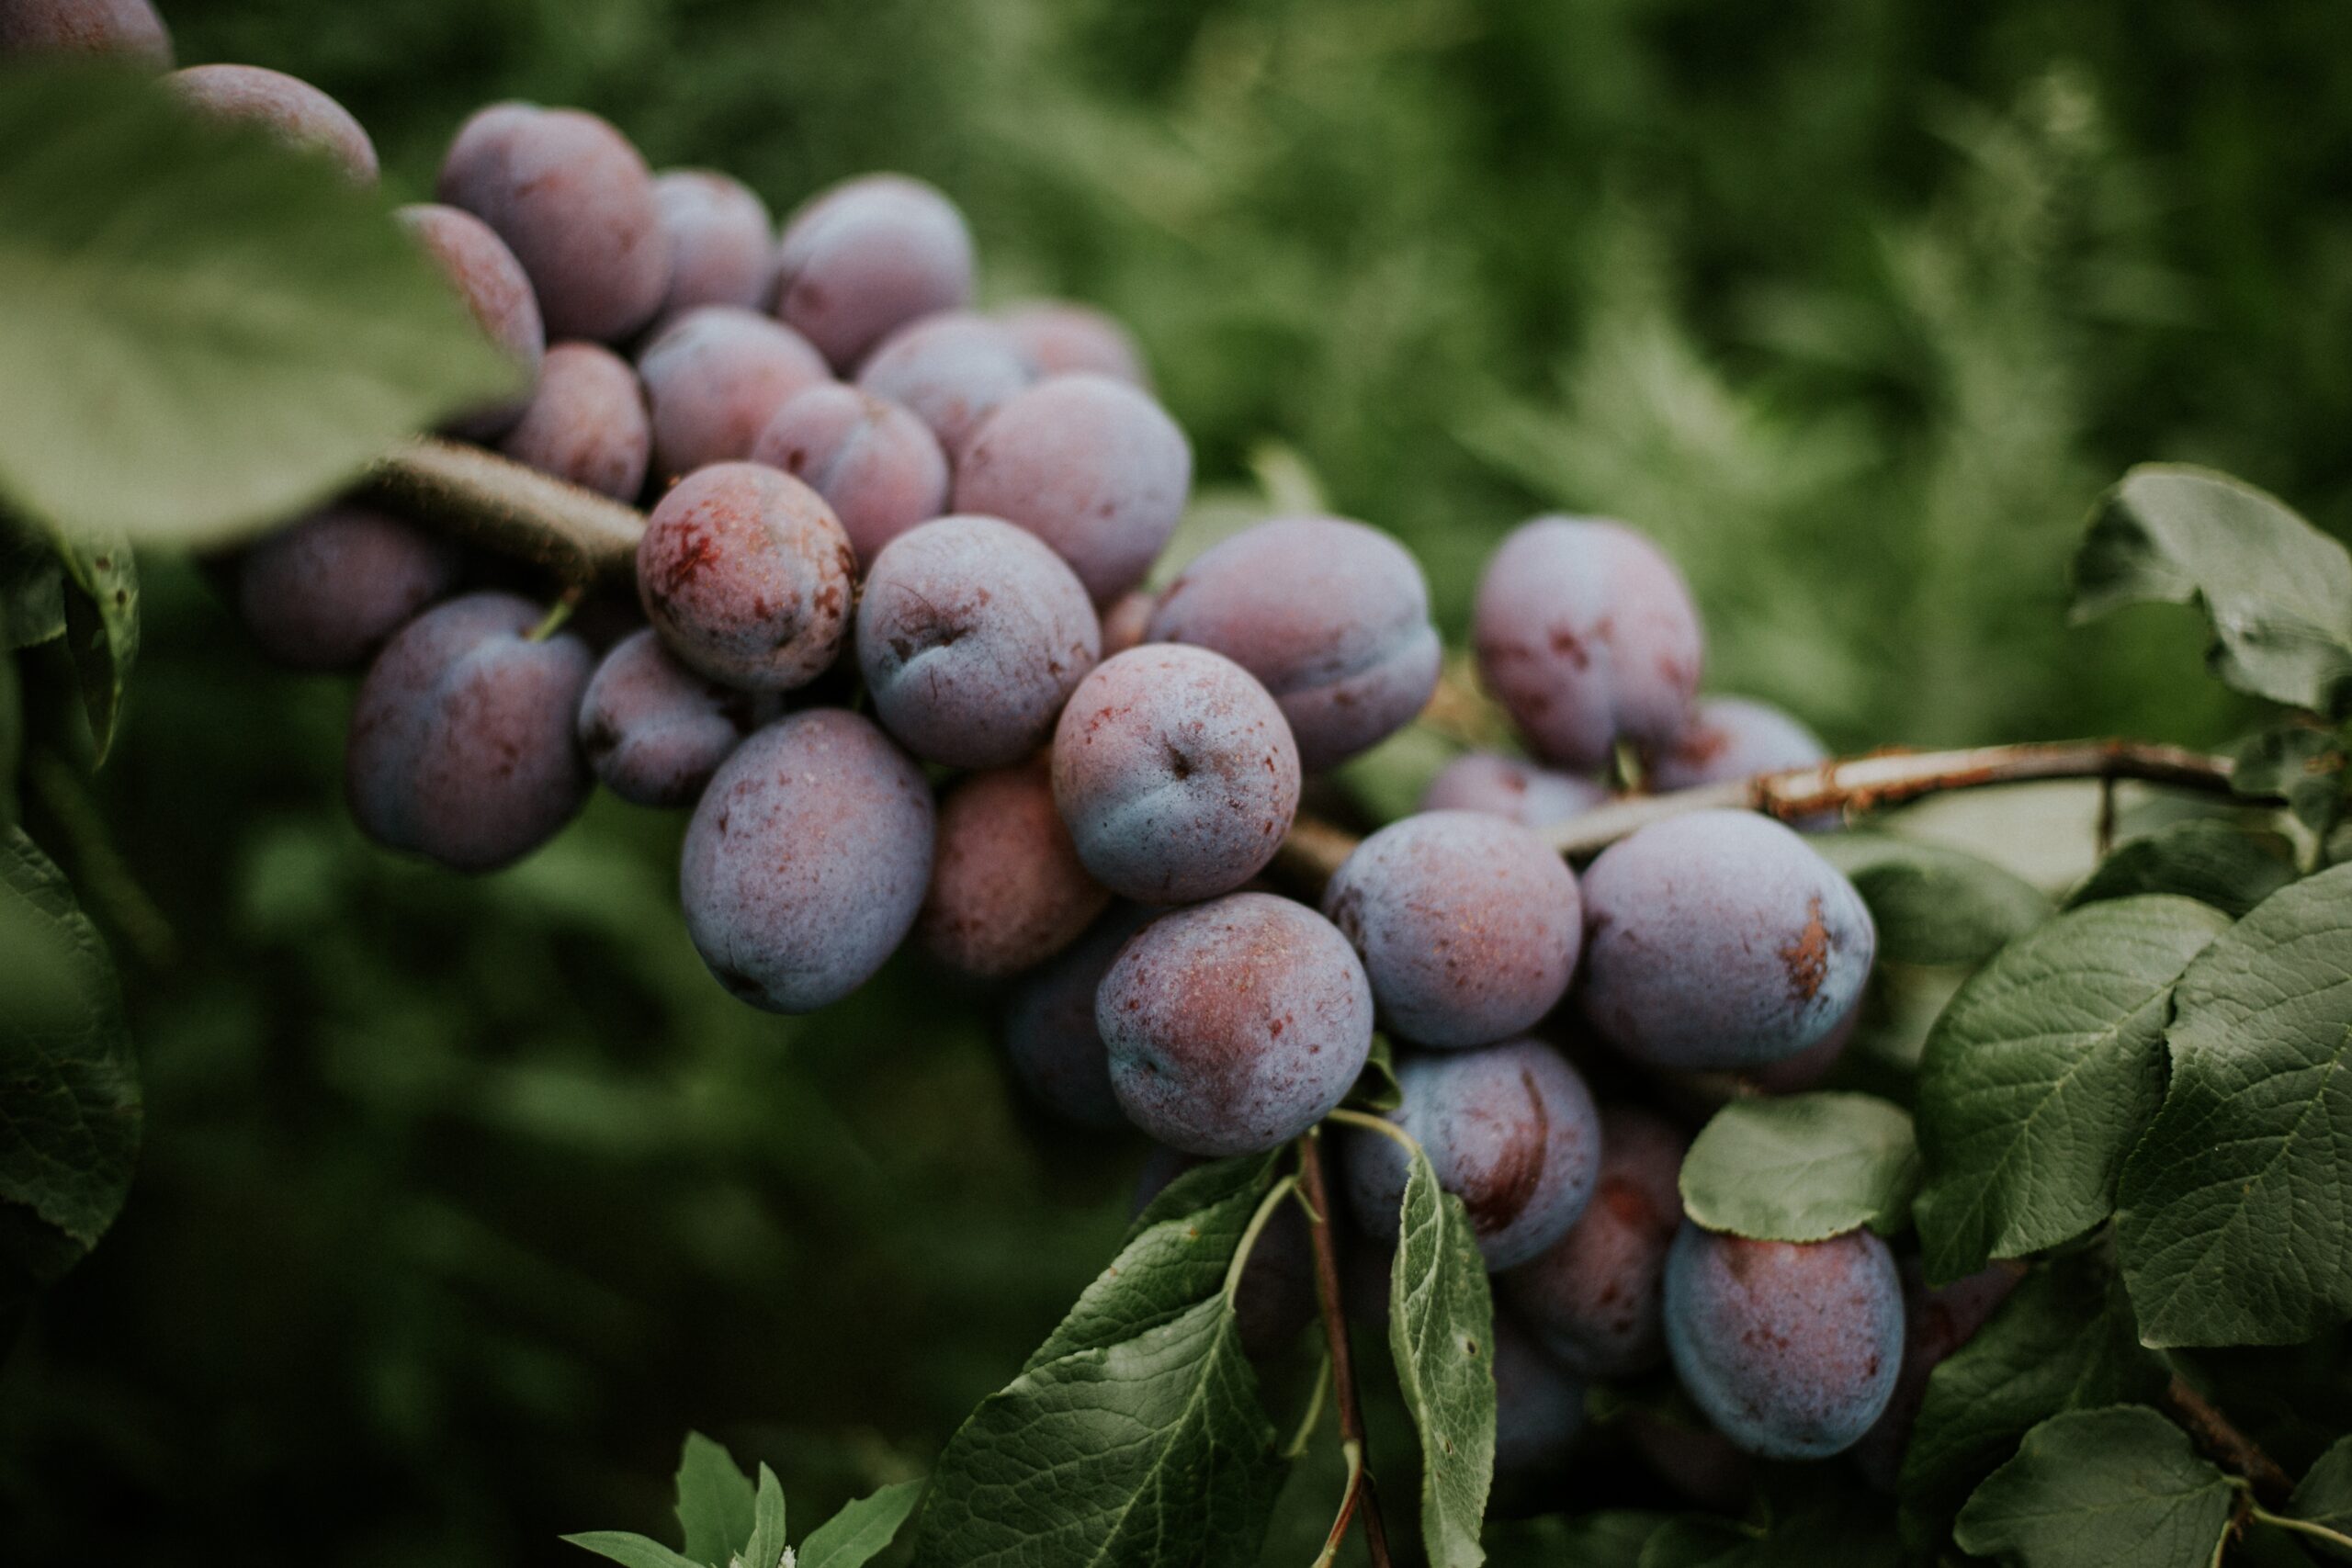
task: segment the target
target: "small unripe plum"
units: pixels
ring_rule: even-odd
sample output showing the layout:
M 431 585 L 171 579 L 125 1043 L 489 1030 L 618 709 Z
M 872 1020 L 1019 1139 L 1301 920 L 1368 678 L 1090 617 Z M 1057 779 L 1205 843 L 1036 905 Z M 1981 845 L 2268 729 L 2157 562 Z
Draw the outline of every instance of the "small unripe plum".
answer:
M 1091 374 L 1050 378 L 1001 405 L 956 457 L 955 510 L 1004 517 L 1035 534 L 1069 560 L 1099 604 L 1141 583 L 1182 515 L 1191 485 L 1192 454 L 1182 430 L 1150 397 L 1124 382 Z
M 653 180 L 653 193 L 661 226 L 668 239 L 672 262 L 670 285 L 658 317 L 668 319 L 702 305 L 723 305 L 764 311 L 774 298 L 776 272 L 775 242 L 771 215 L 759 196 L 732 176 L 708 170 L 690 168 L 664 171 Z
M 1600 1158 L 1594 1193 L 1583 1214 L 1558 1242 L 1498 1279 L 1503 1295 L 1555 1361 L 1582 1377 L 1613 1379 L 1645 1371 L 1665 1354 L 1660 1303 L 1665 1258 L 1683 1220 L 1678 1177 L 1689 1139 L 1665 1120 L 1635 1108 L 1612 1107 L 1600 1112 Z
M 858 371 L 858 388 L 907 407 L 931 430 L 949 455 L 959 453 L 975 430 L 1000 406 L 1029 387 L 1036 377 L 1010 332 L 995 321 L 969 311 L 938 312 L 906 324 L 877 346 Z
M 1138 647 L 1148 639 L 1148 628 L 1157 607 L 1157 598 L 1143 591 L 1135 591 L 1123 595 L 1105 608 L 1101 618 L 1104 658 Z
M 890 540 L 944 512 L 950 481 L 949 464 L 934 434 L 907 409 L 843 384 L 828 382 L 799 393 L 780 410 L 752 446 L 752 458 L 791 473 L 822 494 L 844 527 L 860 560 L 869 565 Z
M 339 502 L 254 544 L 236 566 L 236 601 L 242 618 L 264 653 L 282 664 L 307 671 L 342 671 L 362 664 L 392 635 L 455 585 L 462 562 L 457 547 L 399 518 L 363 505 Z
M 1602 1142 L 1598 1115 L 1581 1076 L 1553 1048 L 1531 1038 L 1476 1049 L 1408 1056 L 1396 1068 L 1404 1103 L 1387 1117 L 1421 1145 L 1442 1190 L 1461 1198 L 1489 1270 L 1522 1264 L 1557 1241 L 1585 1211 L 1593 1188 Z M 1345 1145 L 1350 1195 L 1359 1224 L 1374 1238 L 1394 1239 L 1408 1170 L 1407 1156 L 1392 1138 L 1370 1132 L 1353 1132 Z
M 1760 1457 L 1789 1460 L 1819 1459 L 1849 1449 L 1880 1418 L 1891 1398 L 1903 1356 L 1905 1314 L 1899 1274 L 1883 1240 L 1861 1229 L 1814 1243 L 1759 1241 L 1708 1231 L 1687 1222 L 1668 1253 L 1664 1289 L 1664 1319 L 1670 1355 L 1683 1388 L 1716 1427 L 1739 1447 Z
M 818 194 L 786 219 L 778 252 L 777 314 L 815 344 L 837 369 L 847 370 L 897 328 L 923 315 L 961 307 L 970 299 L 974 266 L 973 243 L 960 210 L 936 187 L 903 175 L 882 174 L 853 178 Z
M 119 56 L 165 69 L 174 63 L 170 35 L 150 0 L 0 0 L 0 55 L 86 54 Z
M 485 871 L 506 865 L 542 844 L 570 820 L 585 797 L 589 780 L 573 740 L 572 719 L 591 673 L 592 658 L 585 645 L 568 634 L 530 640 L 543 613 L 526 601 L 505 593 L 481 592 L 449 601 L 413 621 L 386 645 L 360 685 L 345 753 L 347 795 L 354 818 L 369 836 L 390 848 L 413 851 L 460 870 Z
M 1976 1273 L 1932 1289 L 1926 1286 L 1916 1262 L 1903 1269 L 1906 1329 L 1901 1369 L 1886 1409 L 1851 1450 L 1855 1461 L 1872 1484 L 1888 1493 L 1894 1490 L 1911 1433 L 1923 1404 L 1929 1376 L 1937 1367 L 1969 1342 L 2013 1291 L 2024 1274 L 2021 1266 L 2003 1261 Z
M 845 534 L 820 496 L 792 477 L 759 464 L 724 463 L 699 469 L 670 491 L 653 511 L 639 547 L 637 567 L 642 606 L 665 643 L 688 666 L 716 681 L 745 690 L 776 692 L 804 685 L 831 665 L 848 633 L 855 561 Z
M 356 183 L 375 185 L 379 175 L 378 156 L 368 134 L 355 118 L 328 94 L 293 76 L 262 67 L 224 63 L 189 67 L 166 77 L 166 84 L 201 115 L 219 121 L 251 123 L 269 131 L 288 145 L 321 152 L 341 165 Z
M 1049 769 L 1042 756 L 1012 767 L 971 774 L 947 792 L 939 805 L 936 851 L 930 889 L 916 929 L 928 952 L 950 966 L 979 978 L 1012 976 L 1047 961 L 1075 942 L 1108 906 L 1111 895 L 1087 874 L 1053 804 Z
M 705 306 L 689 310 L 671 322 L 643 350 L 637 364 L 650 410 L 654 472 L 670 480 L 708 465 L 749 458 L 762 434 L 782 408 L 801 393 L 831 380 L 821 355 L 794 331 L 755 311 L 729 306 Z
M 1278 705 L 1247 672 L 1221 656 L 1202 649 L 1148 644 L 1101 663 L 1075 690 L 1055 730 L 1053 763 L 1056 799 L 1089 872 L 1117 894 L 1147 903 L 1174 904 L 1211 897 L 1239 886 L 1268 865 L 1295 818 L 1301 784 L 1295 749 Z
M 1329 769 L 1385 739 L 1418 716 L 1435 690 L 1443 652 L 1430 616 L 1426 581 L 1414 558 L 1391 537 L 1362 524 L 1335 517 L 1293 517 L 1263 523 L 1214 545 L 1193 562 L 1163 591 L 1149 628 L 1150 640 L 1206 646 L 1232 659 L 1260 680 L 1283 707 L 1308 773 Z
M 1810 766 L 1823 761 L 1828 754 L 1817 737 L 1793 717 L 1770 705 L 1741 698 L 1715 697 L 1701 700 L 1682 734 L 1651 759 L 1651 784 L 1658 791 L 1677 790 Z
M 1283 1203 L 1267 1222 L 1245 1263 L 1235 1300 L 1237 1325 L 1245 1354 L 1259 1360 L 1279 1353 L 1313 1322 L 1318 1310 L 1314 1261 L 1305 1211 L 1295 1201 Z M 1165 1146 L 1154 1146 L 1139 1179 L 1133 1208 L 1137 1214 L 1176 1178 L 1205 1162 Z
M 1148 389 L 1150 379 L 1138 347 L 1126 329 L 1108 313 L 1077 302 L 1032 299 L 1006 308 L 998 317 L 1039 377 L 1087 373 L 1104 375 Z
M 439 200 L 479 215 L 509 244 L 531 280 L 548 331 L 555 336 L 618 343 L 646 324 L 664 301 L 671 281 L 671 250 L 649 168 L 633 144 L 607 121 L 583 111 L 505 102 L 479 111 L 460 127 L 445 160 L 436 187 Z
M 1114 904 L 1079 942 L 1023 981 L 1012 996 L 1006 1014 L 1005 1044 L 1016 1077 L 1047 1109 L 1076 1125 L 1102 1132 L 1131 1126 L 1112 1086 L 1107 1054 L 1096 1020 L 1096 1000 L 1101 983 L 1125 942 L 1158 913 L 1140 905 Z
M 1495 1474 L 1498 1480 L 1525 1481 L 1542 1479 L 1564 1464 L 1586 1421 L 1586 1386 L 1577 1376 L 1553 1360 L 1507 1311 L 1494 1314 L 1492 1329 L 1492 1370 L 1496 1389 Z
M 1484 1044 L 1517 1034 L 1542 1020 L 1567 991 L 1582 935 L 1577 882 L 1563 860 L 1530 830 L 1498 818 L 1473 812 L 1436 812 L 1406 818 L 1367 837 L 1331 876 L 1322 908 L 1363 957 L 1384 1021 L 1395 1033 L 1421 1045 L 1446 1047 Z
M 1583 979 L 1578 991 L 1583 1014 L 1610 1043 L 1639 1062 L 1669 1068 L 1737 1070 L 1786 1059 L 1821 1043 L 1857 1007 L 1874 956 L 1875 931 L 1867 909 L 1852 884 L 1786 827 L 1754 812 L 1706 811 L 1655 821 L 1602 852 L 1582 879 L 1586 925 Z
M 526 386 L 535 386 L 543 364 L 547 339 L 537 299 L 522 265 L 501 237 L 474 215 L 453 207 L 416 203 L 398 209 L 396 218 L 447 277 L 490 341 L 523 372 Z M 490 441 L 513 425 L 525 411 L 526 400 L 474 412 L 451 423 L 451 433 L 471 440 Z
M 752 728 L 755 701 L 746 694 L 712 682 L 682 665 L 667 651 L 651 627 L 643 627 L 616 643 L 599 664 L 580 705 L 577 725 L 581 747 L 598 779 L 616 795 L 633 803 L 657 808 L 693 805 L 716 771 Z
M 868 720 L 842 709 L 817 708 L 790 715 L 755 732 L 720 766 L 695 811 L 683 849 L 680 890 L 689 934 L 716 977 L 737 997 L 770 1011 L 804 1014 L 854 991 L 888 960 L 912 926 L 929 881 L 934 838 L 933 801 L 920 770 Z
M 1117 1099 L 1134 1122 L 1157 1140 L 1192 1155 L 1229 1156 L 1270 1150 L 1311 1128 L 1347 1096 L 1369 1056 L 1373 1022 L 1372 999 L 1360 964 L 1340 933 L 1310 908 L 1267 894 L 1241 893 L 1163 916 L 1125 944 L 1101 984 L 1096 1013 Z
M 500 447 L 508 457 L 569 482 L 620 501 L 631 501 L 642 491 L 650 459 L 650 426 L 642 389 L 635 371 L 616 355 L 599 344 L 577 342 L 551 345 L 542 363 L 537 388 L 517 423 L 501 439 Z
M 1594 771 L 1608 763 L 1620 739 L 1654 750 L 1673 743 L 1688 722 L 1703 658 L 1699 617 L 1679 570 L 1648 539 L 1616 522 L 1544 516 L 1524 525 L 1506 538 L 1487 567 L 1476 597 L 1473 634 L 1483 681 L 1510 716 L 1532 751 L 1559 767 Z
M 879 720 L 899 742 L 925 760 L 967 768 L 1001 767 L 1029 755 L 1046 741 L 1069 696 L 1097 663 L 1100 630 L 1085 590 L 1065 563 L 1034 536 L 997 518 L 956 516 L 923 523 L 892 541 L 873 559 L 855 626 L 858 660 Z
M 1455 758 L 1432 779 L 1418 806 L 1420 811 L 1454 810 L 1477 811 L 1510 818 L 1530 829 L 1543 829 L 1582 814 L 1609 801 L 1610 792 L 1597 781 L 1546 769 L 1500 753 L 1473 751 Z

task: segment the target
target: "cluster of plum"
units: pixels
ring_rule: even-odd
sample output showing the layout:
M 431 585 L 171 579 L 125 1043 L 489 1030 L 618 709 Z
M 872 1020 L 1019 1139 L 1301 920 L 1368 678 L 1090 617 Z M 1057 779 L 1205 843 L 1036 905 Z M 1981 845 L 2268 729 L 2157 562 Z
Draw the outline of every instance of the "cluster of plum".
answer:
M 1713 1234 L 1684 1220 L 1677 1184 L 1688 1134 L 1637 1087 L 1672 1074 L 1732 1071 L 1767 1093 L 1817 1083 L 1855 1026 L 1876 939 L 1856 889 L 1789 827 L 1744 812 L 1660 819 L 1605 851 L 1579 880 L 1537 831 L 1608 799 L 1604 770 L 1667 789 L 1806 765 L 1823 753 L 1802 726 L 1761 704 L 1701 698 L 1702 626 L 1677 568 L 1640 534 L 1612 522 L 1541 517 L 1509 536 L 1487 568 L 1475 612 L 1478 667 L 1533 758 L 1464 755 L 1432 782 L 1420 811 L 1364 839 L 1310 907 L 1260 886 L 1293 824 L 1305 781 L 1396 733 L 1431 698 L 1442 659 L 1419 565 L 1386 535 L 1335 516 L 1272 520 L 1208 548 L 1155 595 L 1142 589 L 1188 502 L 1192 454 L 1116 323 L 1069 303 L 972 310 L 974 252 L 962 215 L 938 190 L 896 175 L 856 178 L 809 198 L 776 231 L 757 195 L 710 172 L 653 173 L 616 129 L 584 112 L 502 103 L 458 131 L 432 204 L 400 217 L 535 387 L 526 402 L 469 414 L 457 432 L 578 486 L 651 505 L 637 559 L 638 607 L 603 643 L 513 592 L 465 587 L 469 566 L 448 542 L 356 502 L 335 504 L 254 546 L 234 563 L 236 604 L 264 649 L 302 669 L 366 668 L 348 742 L 348 795 L 357 822 L 379 841 L 469 870 L 507 864 L 561 829 L 595 780 L 633 803 L 691 810 L 679 880 L 689 934 L 720 982 L 761 1008 L 806 1012 L 849 994 L 909 938 L 960 973 L 1012 982 L 1005 1032 L 1013 1072 L 1045 1105 L 1083 1126 L 1138 1128 L 1158 1143 L 1147 1195 L 1193 1160 L 1270 1150 L 1316 1127 L 1359 1083 L 1379 1027 L 1398 1044 L 1399 1124 L 1467 1209 L 1501 1302 L 1494 1348 L 1503 1470 L 1538 1471 L 1577 1434 L 1587 1380 L 1635 1378 L 1669 1360 L 1709 1431 L 1636 1416 L 1634 1433 L 1668 1475 L 1709 1498 L 1750 1454 L 1812 1459 L 1855 1448 L 1878 1475 L 1891 1472 L 1926 1375 L 2000 1300 L 2006 1274 L 1926 1292 L 1868 1231 L 1798 1245 Z M 315 88 L 252 66 L 202 66 L 170 79 L 204 113 L 254 118 L 374 178 L 366 132 Z M 1342 1143 L 1363 1306 L 1377 1311 L 1407 1166 L 1394 1140 L 1351 1130 Z M 1246 1337 L 1262 1349 L 1296 1332 L 1313 1290 L 1296 1215 L 1268 1235 L 1242 1291 Z M 0 41 L 19 48 L 57 5 L 0 0 Z M 1607 1071 L 1637 1088 L 1599 1107 L 1586 1081 Z M 77 12 L 148 16 L 142 0 Z

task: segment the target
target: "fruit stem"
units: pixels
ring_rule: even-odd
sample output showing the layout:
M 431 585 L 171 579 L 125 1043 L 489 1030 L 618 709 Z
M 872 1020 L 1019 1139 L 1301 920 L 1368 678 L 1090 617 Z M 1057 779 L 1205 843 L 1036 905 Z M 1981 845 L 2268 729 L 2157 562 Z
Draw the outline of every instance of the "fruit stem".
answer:
M 1373 1478 L 1365 1460 L 1365 1428 L 1354 1377 L 1331 1220 L 1333 1213 L 1320 1157 L 1320 1130 L 1311 1130 L 1300 1139 L 1299 1190 L 1305 1199 L 1323 1326 L 1329 1350 L 1332 1383 L 1343 1450 L 1349 1462 L 1348 1484 L 1318 1563 L 1330 1563 L 1353 1517 L 1361 1510 L 1372 1568 L 1392 1568 L 1389 1549 Z
M 2352 1537 L 2312 1522 L 2276 1514 L 2256 1504 L 2250 1506 L 2250 1517 L 2255 1520 L 2285 1529 L 2308 1535 L 2345 1550 L 2352 1551 Z
M 2259 1501 L 2284 1507 L 2293 1490 L 2292 1478 L 2251 1438 L 2237 1428 L 2222 1413 L 2176 1373 L 2160 1397 L 2168 1414 L 2188 1432 L 2198 1448 L 2223 1468 L 2246 1480 Z

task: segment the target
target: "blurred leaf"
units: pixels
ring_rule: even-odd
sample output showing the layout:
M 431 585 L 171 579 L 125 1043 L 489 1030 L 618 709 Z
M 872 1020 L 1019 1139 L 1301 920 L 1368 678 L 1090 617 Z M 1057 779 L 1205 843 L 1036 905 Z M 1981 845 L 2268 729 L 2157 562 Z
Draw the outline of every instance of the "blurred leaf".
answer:
M 0 828 L 15 825 L 20 814 L 17 782 L 26 751 L 26 714 L 17 664 L 14 655 L 0 651 Z
M 141 641 L 139 588 L 135 562 L 128 540 L 119 534 L 71 539 L 62 546 L 62 558 L 67 580 L 62 594 L 67 645 L 78 675 L 94 748 L 94 762 L 103 762 L 110 749 L 125 689 Z
M 400 437 L 514 390 L 515 372 L 490 345 L 446 281 L 390 219 L 383 197 L 357 187 L 326 160 L 290 152 L 262 132 L 199 123 L 156 85 L 108 74 L 59 71 L 15 75 L 0 100 L 0 361 L 41 373 L 13 376 L 0 397 L 0 488 L 16 504 L 76 536 L 206 540 L 281 519 L 334 489 Z
M 1479 1541 L 1494 1463 L 1496 1415 L 1493 1362 L 1493 1310 L 1485 1264 L 1462 1201 L 1442 1190 L 1424 1151 L 1413 1149 L 1400 1210 L 1398 1247 L 1391 1268 L 1389 1343 L 1400 1387 L 1419 1436 L 1422 1460 L 1421 1527 L 1424 1547 L 1436 1568 L 1474 1568 L 1485 1559 Z
M 2161 1110 L 2123 1168 L 2117 1219 L 2124 1271 L 2145 1339 L 2151 1346 L 2281 1344 L 2305 1339 L 2352 1314 L 2352 866 L 2338 866 L 2281 889 L 2218 939 L 2180 976 L 2168 1038 L 2172 1074 Z
M 2237 748 L 2231 781 L 2233 791 L 2246 796 L 2277 796 L 2285 799 L 2291 813 L 2315 834 L 2324 837 L 2344 813 L 2347 753 L 2341 735 L 2308 726 L 2282 726 L 2252 737 Z
M 626 1532 L 600 1531 L 566 1535 L 560 1540 L 629 1568 L 710 1568 L 644 1537 Z
M 2228 475 L 2182 466 L 2145 465 L 2135 468 L 2099 503 L 2075 561 L 2074 619 L 2088 621 L 2127 603 L 2159 602 L 2202 604 L 2215 635 L 2210 660 L 2219 677 L 2236 689 L 2290 705 L 2336 716 L 2352 694 L 2352 554 L 2276 499 Z
M 27 1219 L 0 1278 L 0 1294 L 14 1293 L 26 1278 L 46 1284 L 94 1247 L 120 1209 L 130 1185 L 141 1134 L 141 1096 L 113 964 L 62 874 L 18 828 L 0 831 L 0 1122 L 10 1134 L 0 1145 L 0 1204 Z
M 2207 818 L 2175 822 L 2119 845 L 2067 899 L 2068 908 L 2147 895 L 2176 895 L 2196 899 L 2235 919 L 2296 877 L 2291 846 L 2278 835 Z
M 782 1568 L 787 1549 L 786 1500 L 780 1483 L 767 1463 L 759 1465 L 752 1523 L 746 1544 L 737 1552 L 735 1561 L 748 1568 Z
M 2049 901 L 2030 884 L 1997 866 L 1957 850 L 1871 833 L 1824 834 L 1808 841 L 1853 882 L 1870 908 L 1878 931 L 1879 955 L 1896 962 L 1967 967 L 1982 963 L 2005 943 L 2038 923 L 2048 914 Z
M 1923 1265 L 1931 1284 L 1974 1273 L 1991 1258 L 2020 1257 L 2069 1239 L 2104 1220 L 2114 1209 L 2117 1175 L 2164 1093 L 2164 1032 L 2181 971 L 2229 924 L 2226 916 L 2189 898 L 2155 895 L 2090 905 L 2063 915 L 2007 947 L 1962 987 L 1932 1032 L 1921 1062 L 1917 1102 L 1926 1180 L 1917 1203 Z
M 754 1521 L 754 1486 L 723 1446 L 699 1433 L 691 1431 L 686 1438 L 675 1478 L 676 1514 L 683 1530 L 684 1555 L 702 1564 L 723 1565 L 731 1552 L 751 1538 Z
M 39 644 L 64 634 L 65 625 L 62 589 L 63 568 L 52 541 L 39 529 L 0 512 L 0 653 Z
M 2028 1433 L 2018 1454 L 1981 1485 L 1959 1515 L 1954 1535 L 1964 1551 L 2048 1568 L 2209 1568 L 2229 1522 L 2237 1490 L 2221 1471 L 2196 1454 L 2187 1435 L 2152 1409 L 2120 1406 L 2057 1416 Z
M 1679 1177 L 1685 1211 L 1692 1221 L 1711 1230 L 1762 1240 L 1812 1243 L 1866 1225 L 1882 1234 L 1894 1235 L 1906 1224 L 1919 1178 L 1919 1156 L 1909 1114 L 1885 1100 L 1863 1093 L 1819 1092 L 1734 1100 L 1717 1111 L 1690 1147 Z
M 2335 1441 L 2309 1469 L 2295 1488 L 2285 1511 L 2286 1516 L 2346 1534 L 2352 1534 L 2352 1435 Z M 2339 1558 L 2352 1555 L 2341 1548 L 2315 1542 L 2308 1536 L 2300 1538 L 2308 1545 Z
M 883 1487 L 870 1496 L 849 1503 L 805 1540 L 797 1553 L 796 1568 L 860 1568 L 891 1544 L 922 1495 L 923 1483 L 907 1482 Z

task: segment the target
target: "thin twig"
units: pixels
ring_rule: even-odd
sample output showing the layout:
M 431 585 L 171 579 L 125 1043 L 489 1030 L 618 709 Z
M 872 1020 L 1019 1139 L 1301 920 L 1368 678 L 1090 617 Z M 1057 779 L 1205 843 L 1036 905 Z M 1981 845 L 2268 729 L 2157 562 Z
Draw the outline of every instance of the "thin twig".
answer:
M 646 519 L 635 509 L 480 448 L 431 437 L 417 440 L 379 459 L 369 470 L 365 488 L 407 516 L 466 542 L 539 566 L 570 585 L 624 577 L 631 571 Z
M 2275 1506 L 2285 1506 L 2295 1486 L 2288 1472 L 2177 1373 L 2160 1397 L 2168 1413 L 2186 1429 L 2200 1450 L 2221 1466 L 2247 1481 L 2258 1500 Z
M 1329 1350 L 1333 1390 L 1342 1443 L 1350 1457 L 1349 1483 L 1324 1551 L 1327 1561 L 1337 1549 L 1353 1518 L 1361 1512 L 1373 1568 L 1392 1568 L 1384 1522 L 1365 1455 L 1365 1429 L 1352 1367 L 1336 1249 L 1331 1232 L 1332 1209 L 1321 1163 L 1319 1133 L 1310 1132 L 1301 1141 L 1300 1189 L 1310 1211 L 1308 1221 L 1323 1325 Z

